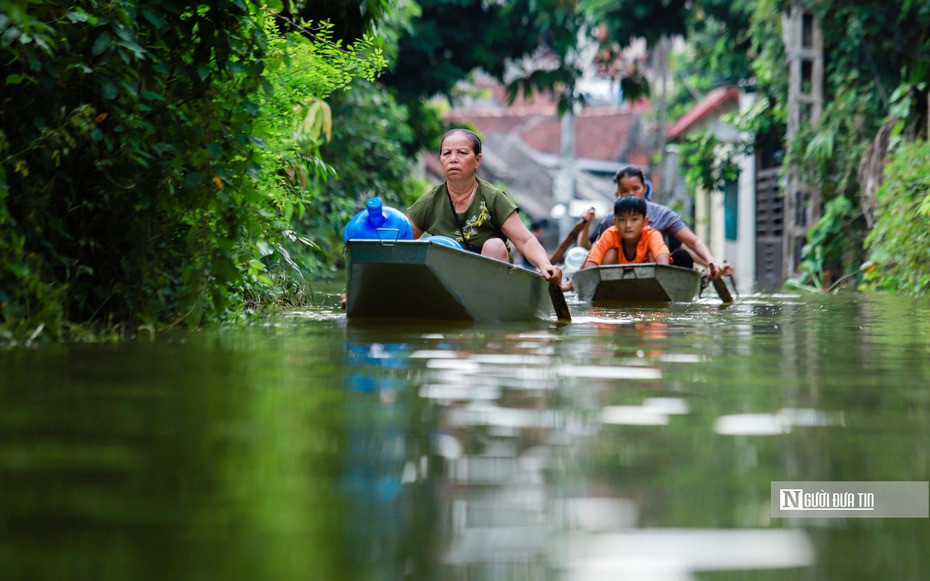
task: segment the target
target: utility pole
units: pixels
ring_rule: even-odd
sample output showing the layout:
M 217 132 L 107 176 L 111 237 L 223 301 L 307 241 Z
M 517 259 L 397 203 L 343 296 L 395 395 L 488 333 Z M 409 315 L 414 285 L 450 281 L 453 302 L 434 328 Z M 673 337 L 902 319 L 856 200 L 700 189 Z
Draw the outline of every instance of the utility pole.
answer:
M 668 98 L 667 94 L 668 60 L 668 42 L 664 35 L 659 42 L 656 52 L 656 70 L 659 77 L 659 119 L 656 144 L 656 150 L 659 156 L 658 167 L 659 172 L 652 172 L 660 177 L 659 186 L 664 193 L 657 196 L 658 192 L 653 192 L 653 196 L 657 200 L 667 203 L 666 194 L 671 194 L 666 184 L 666 178 L 668 174 L 666 163 L 666 135 L 668 120 Z
M 559 236 L 562 240 L 568 235 L 573 226 L 573 220 L 570 214 L 570 203 L 575 197 L 576 160 L 575 151 L 575 121 L 573 109 L 570 107 L 560 119 L 560 156 L 559 171 L 556 178 L 554 199 L 557 206 L 561 206 L 565 210 L 557 217 L 559 225 Z

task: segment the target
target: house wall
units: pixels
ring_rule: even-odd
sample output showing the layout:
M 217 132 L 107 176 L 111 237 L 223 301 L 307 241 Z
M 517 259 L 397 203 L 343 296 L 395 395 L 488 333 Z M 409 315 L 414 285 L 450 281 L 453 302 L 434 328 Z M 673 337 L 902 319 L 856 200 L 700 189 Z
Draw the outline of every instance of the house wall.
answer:
M 729 251 L 728 257 L 732 257 L 738 293 L 747 293 L 755 290 L 758 278 L 756 270 L 756 159 L 755 155 L 742 155 L 739 163 L 740 171 L 738 186 L 738 239 L 734 245 Z M 740 97 L 740 110 L 744 113 L 757 101 L 754 93 L 742 93 Z M 744 140 L 749 140 L 751 136 L 745 133 Z
M 724 192 L 694 191 L 694 222 L 692 228 L 697 236 L 703 240 L 717 260 L 725 261 L 732 265 L 738 293 L 750 293 L 756 288 L 756 236 L 755 229 L 756 165 L 754 156 L 746 155 L 739 158 L 740 177 L 737 184 L 736 225 L 736 239 L 726 240 L 725 223 L 726 219 L 725 196 Z M 728 113 L 747 110 L 755 101 L 755 95 L 740 93 L 739 103 L 732 101 L 714 110 L 712 114 L 695 123 L 691 131 L 708 130 L 722 142 L 738 143 L 741 137 L 747 140 L 749 136 L 741 136 L 736 127 L 723 121 L 721 117 Z
M 690 225 L 698 238 L 704 242 L 714 257 L 719 261 L 725 260 L 734 265 L 735 247 L 742 242 L 738 240 L 727 242 L 725 238 L 725 225 L 724 194 L 720 192 L 712 192 L 705 190 L 694 191 L 694 223 Z M 699 120 L 690 128 L 689 132 L 706 130 L 710 132 L 722 142 L 735 143 L 739 138 L 739 132 L 730 124 L 722 121 L 721 116 L 736 111 L 740 105 L 734 101 L 730 101 L 715 109 L 713 114 Z

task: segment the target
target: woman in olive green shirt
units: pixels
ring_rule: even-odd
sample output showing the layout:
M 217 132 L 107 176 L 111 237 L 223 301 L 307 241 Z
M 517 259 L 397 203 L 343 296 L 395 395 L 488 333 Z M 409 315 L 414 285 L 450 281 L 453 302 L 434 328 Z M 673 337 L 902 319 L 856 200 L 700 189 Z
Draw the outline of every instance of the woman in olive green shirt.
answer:
M 511 261 L 507 243 L 508 239 L 547 280 L 560 283 L 562 275 L 561 269 L 551 264 L 545 250 L 519 218 L 516 205 L 501 191 L 475 176 L 482 159 L 480 140 L 473 132 L 463 129 L 454 129 L 443 135 L 439 155 L 446 180 L 431 189 L 408 209 L 408 216 L 413 226 L 413 236 L 415 240 L 425 233 L 454 237 L 467 250 L 503 261 Z

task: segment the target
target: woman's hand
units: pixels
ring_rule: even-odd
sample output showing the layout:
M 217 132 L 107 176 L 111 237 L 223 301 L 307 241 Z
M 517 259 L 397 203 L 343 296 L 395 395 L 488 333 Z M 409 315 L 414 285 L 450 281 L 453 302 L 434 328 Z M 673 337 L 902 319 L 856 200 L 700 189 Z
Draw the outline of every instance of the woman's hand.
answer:
M 549 264 L 545 265 L 539 269 L 541 275 L 549 281 L 557 284 L 561 284 L 562 280 L 562 271 L 560 267 Z

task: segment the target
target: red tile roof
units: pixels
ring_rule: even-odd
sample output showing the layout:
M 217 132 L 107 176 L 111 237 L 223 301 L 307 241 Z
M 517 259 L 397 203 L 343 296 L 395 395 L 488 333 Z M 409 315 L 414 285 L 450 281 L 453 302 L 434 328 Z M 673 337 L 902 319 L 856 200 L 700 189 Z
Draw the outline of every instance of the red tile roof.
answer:
M 512 104 L 507 104 L 504 88 L 492 82 L 486 84 L 479 82 L 477 89 L 459 106 L 446 113 L 446 120 L 455 123 L 469 123 L 482 136 L 487 154 L 482 173 L 485 179 L 502 183 L 527 215 L 535 219 L 549 216 L 555 203 L 553 188 L 554 176 L 557 169 L 562 127 L 555 101 L 548 95 L 521 96 Z M 613 200 L 612 174 L 621 164 L 634 163 L 649 172 L 650 134 L 644 119 L 650 103 L 644 101 L 632 104 L 589 104 L 575 116 L 575 157 L 584 168 L 575 183 L 575 199 L 608 202 Z M 426 168 L 431 180 L 442 179 L 441 165 L 435 153 L 430 152 L 425 155 Z
M 645 144 L 635 143 L 630 145 L 630 133 L 640 115 L 636 112 L 628 110 L 585 108 L 575 119 L 575 145 L 577 158 L 604 161 L 628 161 L 639 163 L 649 160 Z M 554 110 L 546 114 L 534 113 L 526 114 L 516 111 L 504 110 L 500 111 L 454 111 L 449 114 L 448 119 L 470 122 L 481 134 L 516 134 L 531 148 L 543 154 L 558 155 L 560 147 L 561 123 Z
M 685 135 L 695 124 L 731 99 L 739 100 L 739 89 L 736 87 L 720 87 L 713 90 L 684 115 L 674 122 L 666 131 L 666 138 L 670 140 L 678 139 Z
M 492 81 L 479 82 L 479 89 L 484 95 L 480 101 L 454 108 L 446 116 L 448 120 L 470 122 L 482 135 L 515 134 L 531 148 L 543 154 L 558 155 L 560 146 L 561 121 L 557 114 L 556 102 L 549 93 L 537 93 L 528 98 L 520 94 L 513 104 L 507 104 L 505 87 Z M 649 107 L 649 102 L 644 101 L 631 104 L 593 105 L 583 108 L 575 119 L 575 138 L 576 158 L 612 162 L 629 162 L 646 165 L 649 157 L 643 131 L 636 125 Z M 631 136 L 631 130 L 638 133 Z

